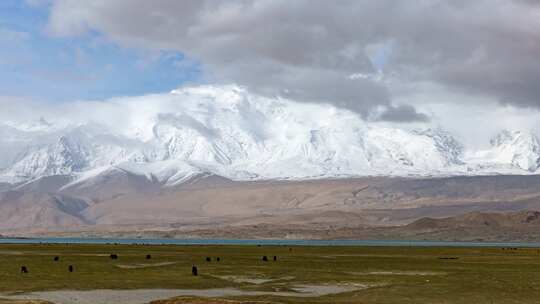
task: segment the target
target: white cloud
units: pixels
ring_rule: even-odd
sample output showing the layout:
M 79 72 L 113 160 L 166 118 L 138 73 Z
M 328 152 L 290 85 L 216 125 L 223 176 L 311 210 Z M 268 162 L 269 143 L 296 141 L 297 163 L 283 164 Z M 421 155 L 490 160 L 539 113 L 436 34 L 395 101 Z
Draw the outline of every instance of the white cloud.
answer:
M 248 86 L 251 90 L 271 96 L 282 95 L 309 102 L 331 103 L 354 110 L 366 116 L 368 112 L 381 106 L 396 111 L 387 117 L 405 118 L 397 112 L 399 95 L 389 94 L 389 83 L 378 81 L 378 77 L 356 77 L 364 75 L 375 75 L 380 70 L 405 85 L 415 85 L 419 82 L 430 82 L 449 88 L 452 94 L 460 92 L 476 98 L 479 104 L 485 99 L 521 107 L 540 107 L 540 92 L 537 84 L 540 74 L 539 52 L 540 4 L 532 1 L 507 0 L 453 1 L 430 0 L 417 2 L 384 0 L 378 1 L 299 1 L 269 0 L 241 1 L 196 1 L 94 0 L 82 1 L 56 0 L 53 4 L 49 21 L 49 30 L 56 35 L 67 36 L 83 34 L 89 30 L 97 30 L 120 44 L 152 50 L 175 50 L 183 52 L 203 65 L 208 79 L 216 83 L 237 83 Z M 417 100 L 408 100 L 407 105 L 417 107 Z
M 152 123 L 157 116 L 165 117 L 172 115 L 179 118 L 186 109 L 186 103 L 182 99 L 166 93 L 132 97 L 113 98 L 101 101 L 83 101 L 56 103 L 32 101 L 22 98 L 0 98 L 0 121 L 10 123 L 30 125 L 37 122 L 42 118 L 59 126 L 95 123 L 105 126 L 121 134 L 128 135 L 139 133 L 144 137 L 148 138 L 152 136 Z M 487 147 L 490 138 L 503 129 L 516 130 L 530 130 L 540 136 L 540 112 L 536 110 L 526 109 L 509 106 L 502 106 L 495 102 L 483 101 L 482 104 L 467 103 L 466 97 L 457 95 L 451 96 L 447 94 L 448 98 L 462 98 L 460 105 L 447 102 L 435 102 L 423 99 L 427 96 L 416 96 L 419 101 L 418 110 L 422 113 L 428 113 L 433 119 L 429 122 L 406 123 L 394 122 L 367 122 L 376 125 L 386 125 L 406 129 L 424 129 L 430 127 L 440 127 L 449 131 L 470 149 L 478 149 Z

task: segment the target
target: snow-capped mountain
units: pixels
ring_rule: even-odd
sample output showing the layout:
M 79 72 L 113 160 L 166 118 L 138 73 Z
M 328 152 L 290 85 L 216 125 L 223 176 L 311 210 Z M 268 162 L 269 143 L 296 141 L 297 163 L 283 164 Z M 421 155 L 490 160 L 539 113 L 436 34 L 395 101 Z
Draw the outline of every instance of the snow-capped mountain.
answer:
M 477 151 L 472 153 L 469 160 L 471 164 L 479 164 L 483 166 L 491 166 L 517 168 L 529 172 L 536 172 L 540 166 L 540 143 L 537 137 L 532 133 L 524 131 L 513 131 L 503 130 L 490 140 L 491 148 L 483 151 Z
M 174 185 L 200 174 L 213 174 L 236 180 L 267 179 L 293 179 L 350 176 L 383 175 L 403 176 L 408 175 L 438 175 L 495 173 L 499 172 L 521 174 L 536 172 L 540 165 L 540 146 L 537 138 L 529 133 L 504 131 L 492 140 L 492 148 L 486 151 L 464 152 L 463 146 L 447 132 L 439 128 L 411 131 L 366 123 L 358 114 L 326 105 L 299 103 L 290 100 L 257 96 L 235 86 L 200 86 L 175 90 L 168 94 L 114 100 L 110 101 L 114 115 L 82 118 L 77 123 L 61 118 L 41 118 L 36 122 L 9 122 L 0 128 L 0 182 L 23 183 L 45 176 L 70 176 L 70 184 L 100 178 L 112 170 L 119 170 L 156 180 L 166 185 Z
M 540 144 L 536 136 L 528 132 L 514 131 L 515 132 L 503 131 L 490 142 L 498 153 L 500 161 L 504 163 L 508 162 L 523 169 L 533 172 L 537 170 L 540 166 Z

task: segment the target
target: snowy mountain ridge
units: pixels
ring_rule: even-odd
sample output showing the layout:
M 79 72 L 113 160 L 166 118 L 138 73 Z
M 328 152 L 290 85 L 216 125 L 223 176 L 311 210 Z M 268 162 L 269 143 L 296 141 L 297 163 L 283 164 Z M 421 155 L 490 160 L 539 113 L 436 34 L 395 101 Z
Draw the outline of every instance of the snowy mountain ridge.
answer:
M 524 174 L 536 173 L 540 165 L 540 143 L 534 135 L 525 131 L 503 131 L 491 140 L 492 147 L 485 151 L 465 151 L 462 145 L 449 133 L 439 128 L 413 131 L 379 126 L 365 122 L 358 114 L 326 105 L 299 103 L 285 99 L 260 97 L 235 86 L 200 86 L 176 90 L 169 93 L 111 101 L 114 113 L 86 119 L 81 118 L 66 124 L 66 117 L 61 117 L 56 121 L 50 117 L 41 118 L 35 123 L 7 123 L 0 127 L 0 182 L 22 183 L 46 176 L 65 175 L 72 177 L 74 183 L 90 180 L 109 170 L 121 170 L 154 179 L 166 185 L 175 185 L 199 174 L 213 174 L 236 180 L 269 179 L 301 179 L 329 177 L 380 175 L 398 176 L 417 175 Z

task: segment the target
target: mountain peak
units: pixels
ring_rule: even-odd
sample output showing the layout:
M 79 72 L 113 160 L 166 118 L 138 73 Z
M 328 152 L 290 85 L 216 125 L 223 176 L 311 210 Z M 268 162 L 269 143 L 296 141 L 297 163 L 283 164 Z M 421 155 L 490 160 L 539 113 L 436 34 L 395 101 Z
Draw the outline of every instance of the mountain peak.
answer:
M 490 140 L 490 144 L 495 147 L 505 145 L 518 143 L 523 142 L 529 142 L 533 144 L 537 144 L 538 140 L 535 135 L 530 132 L 521 130 L 502 130 Z
M 494 148 L 500 159 L 527 171 L 534 172 L 540 167 L 540 143 L 537 137 L 532 133 L 527 131 L 515 130 L 516 131 L 503 130 L 489 141 Z
M 426 136 L 432 139 L 437 150 L 446 155 L 449 164 L 461 164 L 464 162 L 462 160 L 464 148 L 462 144 L 457 140 L 456 140 L 452 134 L 445 130 L 440 127 L 430 128 L 423 130 L 416 130 L 412 132 L 419 135 Z
M 75 124 L 49 117 L 40 121 L 40 133 L 22 128 L 3 128 L 0 138 L 0 180 L 8 180 L 11 176 L 26 181 L 49 175 L 83 176 L 93 170 L 110 166 L 123 166 L 128 171 L 137 169 L 137 174 L 161 177 L 160 182 L 168 183 L 170 176 L 183 176 L 203 172 L 235 180 L 256 179 L 299 179 L 378 175 L 400 176 L 421 175 L 452 175 L 496 173 L 500 172 L 518 174 L 537 171 L 540 163 L 540 146 L 536 137 L 529 132 L 519 131 L 503 131 L 491 141 L 493 146 L 489 152 L 474 159 L 476 167 L 464 166 L 470 164 L 463 157 L 463 145 L 448 132 L 441 128 L 411 131 L 394 127 L 385 127 L 367 122 L 357 113 L 338 108 L 329 109 L 323 104 L 300 103 L 287 99 L 265 97 L 250 93 L 246 88 L 232 86 L 202 86 L 181 88 L 168 94 L 157 94 L 148 97 L 152 102 L 140 97 L 130 101 L 128 106 L 118 102 L 117 108 L 125 109 L 127 118 L 116 121 L 79 121 Z

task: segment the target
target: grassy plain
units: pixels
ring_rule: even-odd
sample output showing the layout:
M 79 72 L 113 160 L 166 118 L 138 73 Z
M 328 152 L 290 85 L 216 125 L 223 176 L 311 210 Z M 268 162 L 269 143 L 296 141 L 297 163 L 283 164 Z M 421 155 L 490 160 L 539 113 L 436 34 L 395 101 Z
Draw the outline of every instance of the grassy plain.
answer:
M 53 290 L 136 289 L 198 289 L 233 288 L 249 291 L 265 291 L 271 294 L 238 296 L 228 298 L 237 301 L 255 301 L 266 303 L 540 303 L 540 249 L 524 248 L 513 250 L 494 248 L 379 247 L 232 246 L 115 245 L 66 245 L 62 244 L 0 245 L 0 294 Z M 345 292 L 313 297 L 304 297 L 276 295 L 271 292 L 294 293 L 297 286 L 344 286 L 351 289 Z M 226 303 L 218 300 L 195 299 L 184 297 L 158 303 Z M 191 276 L 191 265 L 197 265 L 200 276 Z M 27 266 L 29 273 L 23 275 L 20 271 L 20 266 Z M 119 255 L 117 261 L 109 258 L 112 253 Z M 68 265 L 74 265 L 74 272 L 68 272 Z M 271 261 L 265 262 L 261 259 L 265 254 Z M 60 262 L 53 261 L 54 256 L 60 256 Z M 212 257 L 212 262 L 205 262 L 206 257 Z M 147 254 L 151 254 L 151 260 L 146 259 Z M 279 259 L 274 263 L 273 256 Z

